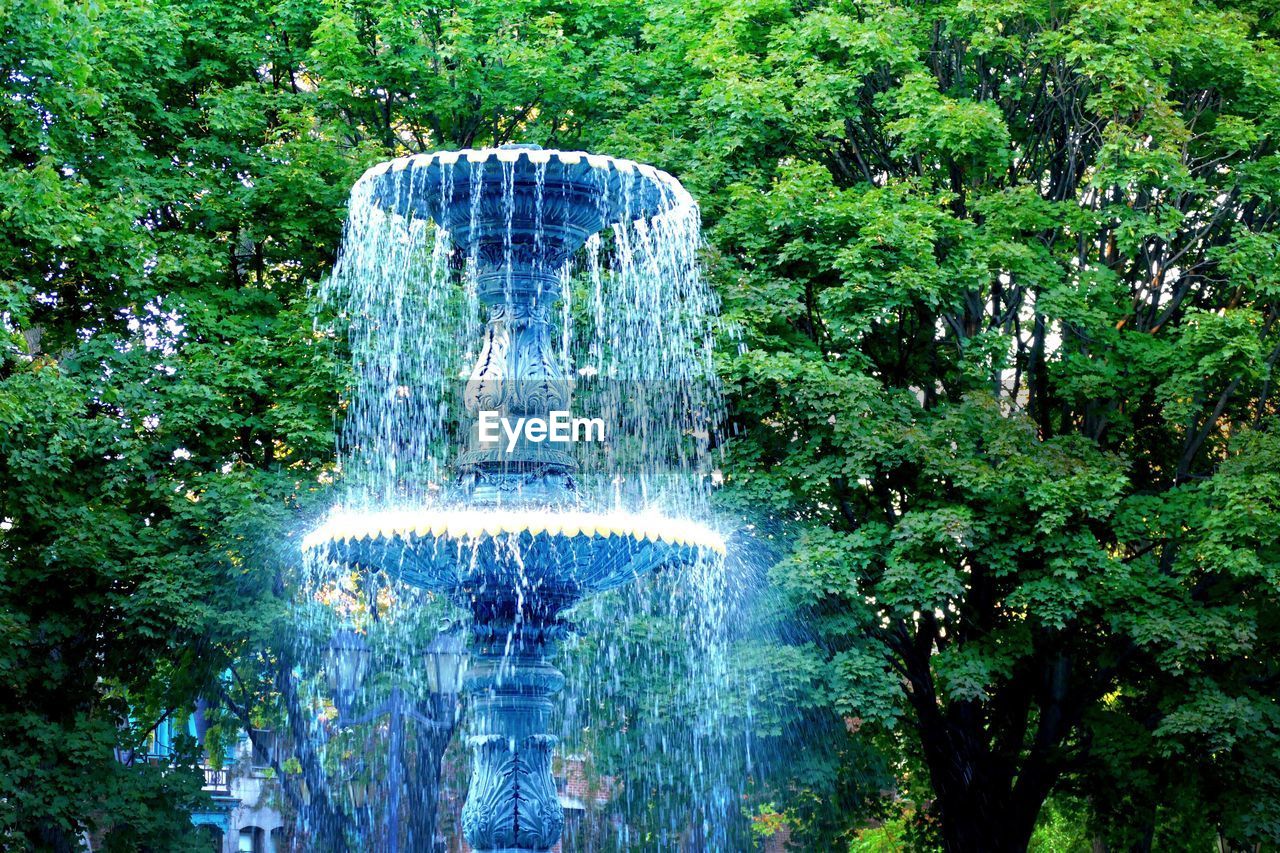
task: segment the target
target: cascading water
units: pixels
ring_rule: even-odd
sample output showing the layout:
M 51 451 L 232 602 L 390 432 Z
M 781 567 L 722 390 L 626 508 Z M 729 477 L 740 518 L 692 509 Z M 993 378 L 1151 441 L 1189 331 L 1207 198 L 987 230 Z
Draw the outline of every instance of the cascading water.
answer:
M 345 499 L 303 545 L 309 561 L 298 611 L 300 673 L 312 708 L 328 707 L 317 673 L 333 636 L 345 633 L 375 655 L 383 693 L 428 696 L 416 658 L 443 617 L 466 621 L 472 660 L 464 680 L 473 766 L 461 825 L 472 850 L 548 850 L 559 840 L 564 818 L 551 773 L 558 733 L 591 750 L 590 720 L 618 735 L 635 723 L 609 716 L 610 696 L 631 692 L 644 644 L 630 616 L 650 611 L 681 620 L 680 692 L 694 711 L 656 747 L 686 750 L 665 775 L 701 799 L 733 797 L 725 771 L 699 745 L 714 734 L 725 672 L 721 649 L 728 597 L 723 584 L 724 541 L 707 525 L 713 442 L 721 410 L 712 352 L 717 303 L 698 272 L 698 207 L 674 178 L 649 167 L 607 157 L 512 146 L 405 158 L 371 169 L 354 187 L 340 260 L 320 296 L 334 320 L 328 330 L 351 348 L 351 373 L 338 449 Z M 362 705 L 348 692 L 311 729 L 317 770 L 311 794 L 333 814 L 355 815 L 339 830 L 369 849 L 434 849 L 401 816 L 435 806 L 419 790 L 434 772 L 425 757 L 405 776 L 403 754 L 432 739 L 393 726 L 380 756 L 360 755 L 339 734 Z M 581 419 L 583 428 L 561 442 L 509 427 L 560 412 Z M 702 800 L 657 831 L 713 834 Z M 433 722 L 420 703 L 410 717 L 446 733 L 453 720 Z M 382 780 L 390 789 L 385 799 L 368 796 Z M 602 609 L 611 605 L 631 608 L 615 619 Z M 573 639 L 573 620 L 593 626 Z M 632 845 L 625 828 L 614 843 Z M 572 670 L 566 681 L 553 662 Z

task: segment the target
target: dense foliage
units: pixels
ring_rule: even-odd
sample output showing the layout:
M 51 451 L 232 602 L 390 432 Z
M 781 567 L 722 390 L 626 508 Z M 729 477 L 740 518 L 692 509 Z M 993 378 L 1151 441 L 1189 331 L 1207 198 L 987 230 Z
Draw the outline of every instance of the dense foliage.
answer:
M 0 13 L 1 157 L 0 297 L 6 317 L 0 376 L 0 517 L 0 613 L 5 639 L 0 648 L 0 831 L 10 847 L 21 837 L 38 849 L 67 849 L 83 831 L 122 848 L 182 843 L 190 822 L 173 809 L 197 795 L 198 776 L 124 765 L 112 748 L 136 749 L 163 716 L 185 710 L 240 646 L 250 624 L 268 622 L 273 563 L 261 561 L 298 522 L 292 515 L 331 456 L 331 368 L 313 341 L 305 288 L 328 266 L 340 228 L 344 188 L 355 170 L 348 151 L 314 135 L 312 108 L 279 82 L 260 77 L 255 35 L 233 36 L 241 21 L 233 6 L 21 3 Z
M 338 403 L 333 351 L 313 334 L 309 291 L 334 260 L 347 188 L 364 166 L 396 153 L 521 140 L 645 159 L 678 175 L 704 205 L 708 267 L 747 346 L 723 348 L 734 428 L 724 447 L 724 507 L 778 555 L 737 649 L 762 744 L 803 760 L 764 761 L 748 815 L 820 850 L 854 841 L 873 814 L 914 842 L 957 850 L 1022 849 L 1050 795 L 1101 844 L 1173 848 L 1216 836 L 1228 847 L 1280 841 L 1277 609 L 1280 574 L 1280 440 L 1273 375 L 1280 348 L 1280 247 L 1274 226 L 1280 183 L 1280 51 L 1271 3 L 1194 0 L 943 0 L 929 3 L 750 0 L 417 3 L 410 0 L 0 1 L 0 304 L 4 330 L 0 398 L 0 838 L 5 846 L 70 850 L 84 832 L 118 847 L 183 848 L 195 776 L 119 761 L 161 717 L 191 706 L 230 665 L 257 673 L 272 702 L 288 704 L 291 677 L 278 624 L 297 531 L 325 498 Z M 823 733 L 820 752 L 791 752 L 806 731 Z
M 750 503 L 798 513 L 807 529 L 773 576 L 784 594 L 821 626 L 831 703 L 886 733 L 908 722 L 901 745 L 924 761 L 940 840 L 950 849 L 1022 849 L 1049 792 L 1072 788 L 1089 795 L 1101 838 L 1148 847 L 1155 833 L 1210 826 L 1230 844 L 1275 839 L 1277 546 L 1279 441 L 1271 374 L 1280 351 L 1277 278 L 1276 48 L 1248 13 L 1189 3 L 860 8 L 856 14 L 775 9 L 776 26 L 726 27 L 717 43 L 777 120 L 741 128 L 742 163 L 769 162 L 768 174 L 737 179 L 713 235 L 733 312 L 748 330 L 749 353 L 733 362 L 743 436 L 730 444 L 730 477 Z M 797 156 L 764 156 L 781 132 Z M 742 103 L 749 90 L 730 81 L 724 103 Z

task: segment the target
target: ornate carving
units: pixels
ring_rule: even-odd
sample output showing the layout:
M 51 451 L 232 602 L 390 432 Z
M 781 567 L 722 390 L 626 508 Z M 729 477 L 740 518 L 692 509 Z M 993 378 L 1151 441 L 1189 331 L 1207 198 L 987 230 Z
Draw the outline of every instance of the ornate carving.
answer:
M 573 383 L 563 375 L 555 354 L 551 299 L 537 300 L 526 286 L 534 276 L 528 269 L 512 269 L 510 301 L 490 305 L 484 344 L 467 386 L 464 403 L 474 419 L 483 411 L 494 411 L 504 418 L 545 417 L 551 412 L 569 410 Z M 457 459 L 458 486 L 473 503 L 505 503 L 514 500 L 541 506 L 570 503 L 577 496 L 572 476 L 578 465 L 571 451 L 546 442 L 532 443 L 522 437 L 510 448 L 504 435 L 498 443 L 482 443 L 477 422 L 472 428 L 468 449 Z
M 559 840 L 564 819 L 551 772 L 552 753 L 557 740 L 546 732 L 552 706 L 551 697 L 563 687 L 564 676 L 545 659 L 565 627 L 551 603 L 549 612 L 536 613 L 511 610 L 512 601 L 494 600 L 473 605 L 479 607 L 472 645 L 475 662 L 464 682 L 473 716 L 473 733 L 467 742 L 473 750 L 473 769 L 470 788 L 462 816 L 464 835 L 475 850 L 548 850 Z
M 505 651 L 509 645 L 511 654 L 545 656 L 553 645 L 563 639 L 572 629 L 572 625 L 558 616 L 542 622 L 524 622 L 517 627 L 511 621 L 496 617 L 483 624 L 473 624 L 471 628 L 473 646 L 482 654 L 497 653 L 490 650 L 497 648 Z M 546 666 L 553 676 L 539 680 L 543 690 L 552 694 L 560 688 L 563 677 L 554 667 Z
M 457 463 L 458 475 L 456 483 L 459 490 L 468 497 L 472 505 L 481 506 L 497 502 L 507 503 L 499 497 L 517 498 L 522 502 L 543 507 L 573 504 L 577 497 L 577 487 L 570 471 L 576 468 L 576 462 L 563 451 L 551 450 L 545 445 L 534 445 L 543 449 L 536 460 L 522 460 L 517 464 L 509 464 L 501 451 L 470 451 L 462 455 Z
M 510 327 L 492 314 L 484 334 L 484 341 L 475 366 L 466 387 L 465 406 L 468 413 L 474 416 L 480 411 L 501 409 L 503 403 L 502 382 L 508 374 L 508 355 L 510 348 Z
M 561 371 L 555 356 L 550 306 L 518 302 L 491 306 L 484 343 L 467 385 L 465 403 L 468 412 L 474 416 L 481 411 L 500 411 L 505 415 L 523 416 L 532 414 L 541 415 L 568 407 L 571 394 L 571 384 Z
M 480 850 L 511 847 L 516 833 L 516 807 L 517 785 L 516 754 L 511 748 L 507 738 L 499 735 L 470 736 L 466 741 L 474 752 L 472 779 L 462 814 L 462 825 L 465 836 L 473 848 Z
M 563 812 L 558 800 L 551 771 L 551 760 L 556 738 L 545 734 L 534 734 L 515 742 L 501 735 L 484 735 L 469 737 L 468 744 L 474 751 L 472 782 L 462 816 L 463 831 L 470 845 L 477 851 L 513 849 L 530 850 L 549 850 L 559 840 L 564 821 Z

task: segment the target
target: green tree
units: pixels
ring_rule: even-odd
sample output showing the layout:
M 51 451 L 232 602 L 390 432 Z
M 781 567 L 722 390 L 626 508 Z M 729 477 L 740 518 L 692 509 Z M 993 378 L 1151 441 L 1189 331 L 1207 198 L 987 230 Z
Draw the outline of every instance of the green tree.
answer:
M 236 4 L 56 3 L 7 3 L 0 17 L 0 159 L 0 302 L 5 333 L 0 373 L 0 550 L 3 695 L 0 699 L 0 830 L 7 846 L 69 851 L 84 833 L 119 849 L 190 847 L 188 811 L 200 800 L 194 753 L 180 760 L 189 769 L 149 768 L 128 760 L 160 719 L 187 711 L 244 642 L 246 626 L 269 616 L 277 554 L 269 544 L 289 541 L 318 472 L 331 463 L 332 369 L 327 351 L 314 341 L 305 288 L 332 261 L 346 188 L 357 166 L 344 149 L 316 138 L 310 97 L 277 85 L 248 44 L 261 44 L 265 23 L 235 13 Z
M 803 519 L 799 547 L 772 572 L 780 588 L 821 630 L 832 707 L 888 731 L 910 725 L 902 744 L 925 760 L 940 842 L 950 850 L 1024 849 L 1047 794 L 1060 787 L 1124 792 L 1124 801 L 1095 803 L 1099 832 L 1148 847 L 1171 779 L 1197 815 L 1234 844 L 1274 839 L 1280 806 L 1264 779 L 1274 776 L 1277 520 L 1275 364 L 1279 352 L 1276 214 L 1277 51 L 1265 15 L 1202 3 L 826 3 L 804 8 L 769 2 L 703 5 L 709 31 L 681 48 L 703 82 L 686 108 L 696 120 L 684 144 L 717 162 L 707 178 L 686 169 L 712 213 L 712 269 L 749 348 L 730 360 L 738 435 L 728 444 L 727 481 L 742 501 Z
M 1022 849 L 1050 791 L 1089 802 L 1090 830 L 1114 844 L 1169 846 L 1207 828 L 1231 846 L 1279 837 L 1275 650 L 1280 496 L 1274 370 L 1277 359 L 1277 22 L 1268 2 L 993 0 L 904 4 L 884 0 L 415 3 L 403 0 L 237 2 L 8 0 L 0 9 L 0 309 L 5 339 L 0 374 L 0 673 L 0 829 L 6 844 L 68 850 L 85 830 L 126 847 L 182 848 L 196 777 L 117 761 L 156 721 L 211 691 L 226 668 L 254 680 L 239 702 L 287 710 L 299 699 L 287 606 L 298 530 L 327 497 L 341 345 L 314 334 L 307 292 L 334 260 L 347 187 L 370 162 L 411 151 L 523 141 L 637 157 L 677 173 L 701 201 L 708 228 L 707 265 L 748 348 L 724 348 L 735 426 L 725 450 L 726 507 L 794 521 L 794 544 L 735 638 L 743 694 L 730 709 L 788 756 L 808 724 L 840 745 L 762 774 L 750 808 L 775 803 L 814 847 L 850 840 L 860 816 L 882 809 L 866 786 L 882 754 L 892 757 L 914 837 L 934 833 L 950 850 Z M 637 613 L 623 628 L 647 642 L 675 642 L 660 613 Z M 640 659 L 627 678 L 664 696 L 666 674 Z M 639 782 L 661 781 L 663 768 L 632 765 Z

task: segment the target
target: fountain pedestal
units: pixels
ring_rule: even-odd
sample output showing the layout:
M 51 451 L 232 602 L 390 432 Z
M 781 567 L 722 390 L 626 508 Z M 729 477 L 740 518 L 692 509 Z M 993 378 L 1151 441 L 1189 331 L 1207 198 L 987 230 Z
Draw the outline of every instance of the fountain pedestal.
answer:
M 547 443 L 481 441 L 477 425 L 485 411 L 511 423 L 526 417 L 544 418 L 571 405 L 571 385 L 555 355 L 552 308 L 561 296 L 556 272 L 598 225 L 590 205 L 561 201 L 547 220 L 546 188 L 516 193 L 514 170 L 508 181 L 510 195 L 499 180 L 466 191 L 468 215 L 445 202 L 437 214 L 443 222 L 453 222 L 452 240 L 476 262 L 477 295 L 488 314 L 483 345 L 466 387 L 465 408 L 472 425 L 468 446 L 455 463 L 457 502 L 470 507 L 514 507 L 536 509 L 576 506 L 575 458 L 568 448 Z M 469 600 L 476 624 L 472 649 L 474 665 L 464 685 L 473 724 L 467 742 L 473 753 L 473 772 L 461 822 L 468 842 L 475 851 L 547 851 L 558 842 L 565 822 L 551 770 L 556 738 L 549 733 L 552 696 L 564 686 L 564 676 L 547 660 L 563 630 L 555 615 L 576 600 L 578 590 L 557 588 L 537 566 L 526 567 L 512 559 L 501 573 L 505 580 Z M 484 187 L 504 189 L 502 195 L 486 202 L 493 215 L 477 218 L 470 213 L 476 198 L 489 199 Z
M 546 660 L 555 645 L 552 632 L 541 629 L 515 630 L 501 637 L 486 629 L 473 645 L 474 663 L 465 685 L 474 726 L 466 742 L 473 752 L 473 773 L 462 817 L 463 831 L 470 845 L 477 851 L 549 850 L 559 839 L 565 822 L 552 775 L 552 758 L 557 739 L 548 733 L 553 696 L 564 685 L 564 676 Z

